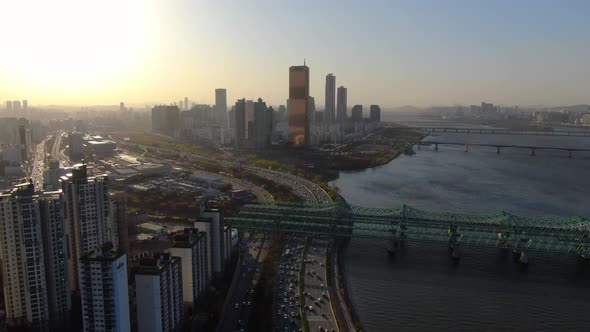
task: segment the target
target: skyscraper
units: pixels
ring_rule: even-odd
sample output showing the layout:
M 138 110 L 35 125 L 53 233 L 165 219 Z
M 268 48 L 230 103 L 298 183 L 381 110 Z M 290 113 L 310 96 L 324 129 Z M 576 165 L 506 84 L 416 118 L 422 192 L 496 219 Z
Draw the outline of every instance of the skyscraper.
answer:
M 183 308 L 182 268 L 180 257 L 172 256 L 168 253 L 157 253 L 151 258 L 141 258 L 138 269 L 135 274 L 138 330 L 143 332 L 178 331 L 182 328 L 182 321 L 184 313 Z
M 6 111 L 10 112 L 13 111 L 13 105 L 12 101 L 6 101 Z
M 92 177 L 88 176 L 87 165 L 79 164 L 72 167 L 72 173 L 61 178 L 65 202 L 65 219 L 70 261 L 70 280 L 72 290 L 78 290 L 80 286 L 78 282 L 78 260 L 83 256 L 92 251 L 111 239 L 112 234 L 108 234 L 108 224 L 113 222 L 110 219 L 109 180 L 106 175 Z
M 246 109 L 246 103 L 245 99 L 237 99 L 235 106 L 235 123 L 234 121 L 235 129 L 234 127 L 235 132 L 234 139 L 235 147 L 239 149 L 246 145 L 246 141 L 248 129 L 248 115 Z
M 260 97 L 254 105 L 254 115 L 255 137 L 255 145 L 256 149 L 261 150 L 266 149 L 270 143 L 271 139 L 272 129 L 272 111 L 267 110 L 266 104 Z
M 331 73 L 326 76 L 325 91 L 325 100 L 324 123 L 329 124 L 334 123 L 335 119 L 336 89 L 335 76 Z
M 362 120 L 363 106 L 361 105 L 354 105 L 351 111 L 351 117 L 352 121 L 360 121 Z
M 381 111 L 379 106 L 377 105 L 370 105 L 370 121 L 375 122 L 380 122 L 380 115 Z
M 337 90 L 337 121 L 340 125 L 344 125 L 345 120 L 346 122 L 347 114 L 347 90 L 344 86 L 340 86 Z
M 28 100 L 23 100 L 22 102 L 22 106 L 24 110 L 28 110 Z
M 107 243 L 81 257 L 79 263 L 79 273 L 83 328 L 83 332 L 104 331 L 130 331 L 129 297 L 128 293 L 127 260 L 126 255 L 118 252 L 114 249 L 112 243 Z
M 125 103 L 124 102 L 120 102 L 120 111 L 124 111 L 125 109 Z
M 215 89 L 215 110 L 219 124 L 223 124 L 224 128 L 228 129 L 228 123 L 226 122 L 227 102 L 227 93 L 226 89 L 218 88 L 219 89 Z
M 190 109 L 189 108 L 188 103 L 188 97 L 184 97 L 184 105 L 183 109 L 186 110 Z
M 304 66 L 291 66 L 289 70 L 289 98 L 287 102 L 288 122 L 288 133 L 289 141 L 292 145 L 297 147 L 309 145 L 309 112 L 308 108 L 309 90 L 309 67 Z

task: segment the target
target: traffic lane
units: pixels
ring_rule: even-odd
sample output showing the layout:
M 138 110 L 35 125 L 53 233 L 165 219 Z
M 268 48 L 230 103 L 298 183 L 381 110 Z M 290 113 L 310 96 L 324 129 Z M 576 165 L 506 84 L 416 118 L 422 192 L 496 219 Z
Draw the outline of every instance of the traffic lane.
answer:
M 327 283 L 325 279 L 326 273 L 326 257 L 328 242 L 327 240 L 322 240 L 314 239 L 310 245 L 305 259 L 306 265 L 305 282 L 305 305 L 308 307 L 306 313 L 309 326 L 311 331 L 318 331 L 322 328 L 329 331 L 337 331 L 337 324 L 333 315 L 328 292 Z
M 296 238 L 287 242 L 282 253 L 279 262 L 279 275 L 278 286 L 275 290 L 275 298 L 273 306 L 273 314 L 275 325 L 275 330 L 282 331 L 299 331 L 301 328 L 301 322 L 299 314 L 299 300 L 297 292 L 299 268 L 299 259 L 304 242 L 303 238 Z M 288 248 L 290 252 L 288 256 L 285 253 Z

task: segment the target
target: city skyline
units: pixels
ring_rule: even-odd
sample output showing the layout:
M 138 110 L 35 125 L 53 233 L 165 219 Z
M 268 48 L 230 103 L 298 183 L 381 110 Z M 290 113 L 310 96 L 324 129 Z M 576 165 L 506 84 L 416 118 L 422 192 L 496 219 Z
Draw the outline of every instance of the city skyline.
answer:
M 582 1 L 568 2 L 568 6 L 549 1 L 497 2 L 486 4 L 457 1 L 439 3 L 434 1 L 402 2 L 376 2 L 359 4 L 330 2 L 319 4 L 308 2 L 306 11 L 296 18 L 290 15 L 295 5 L 260 1 L 253 4 L 175 1 L 163 3 L 130 1 L 120 4 L 110 1 L 99 5 L 57 1 L 50 4 L 34 1 L 0 4 L 2 12 L 27 13 L 29 26 L 11 30 L 7 27 L 18 25 L 19 15 L 8 15 L 0 24 L 0 31 L 11 32 L 1 36 L 14 51 L 4 53 L 0 68 L 1 100 L 29 99 L 32 105 L 115 105 L 122 101 L 129 105 L 170 103 L 186 96 L 201 103 L 214 104 L 214 88 L 227 88 L 229 101 L 262 97 L 271 105 L 286 104 L 288 65 L 307 63 L 313 70 L 310 80 L 310 95 L 315 97 L 317 106 L 324 105 L 325 75 L 333 72 L 338 78 L 337 84 L 349 88 L 350 100 L 360 104 L 377 103 L 386 107 L 473 104 L 486 99 L 499 104 L 552 105 L 589 103 L 585 87 L 590 84 L 590 61 L 587 56 L 590 46 L 582 42 L 589 23 L 583 18 L 590 4 Z M 105 19 L 109 21 L 126 21 L 125 25 L 106 27 L 98 22 Z M 247 22 L 265 21 L 265 24 L 243 24 Z M 294 20 L 305 23 L 295 29 Z M 40 56 L 39 50 L 51 50 Z

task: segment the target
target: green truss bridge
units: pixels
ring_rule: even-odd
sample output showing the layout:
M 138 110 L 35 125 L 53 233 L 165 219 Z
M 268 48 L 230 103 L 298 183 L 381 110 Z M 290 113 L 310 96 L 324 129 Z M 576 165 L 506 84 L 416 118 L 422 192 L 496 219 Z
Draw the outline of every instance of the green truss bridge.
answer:
M 342 202 L 332 204 L 318 205 L 272 202 L 243 205 L 237 217 L 226 218 L 226 222 L 234 228 L 272 232 L 273 231 L 340 237 L 353 237 L 388 240 L 388 250 L 392 252 L 406 241 L 443 243 L 449 246 L 451 255 L 455 258 L 460 257 L 462 247 L 467 246 L 492 247 L 511 250 L 522 263 L 528 262 L 527 252 L 531 251 L 578 255 L 586 259 L 590 259 L 590 220 L 580 217 L 557 219 L 531 218 L 518 216 L 505 212 L 478 215 L 434 212 L 417 209 L 406 205 L 394 208 L 366 208 L 352 205 Z

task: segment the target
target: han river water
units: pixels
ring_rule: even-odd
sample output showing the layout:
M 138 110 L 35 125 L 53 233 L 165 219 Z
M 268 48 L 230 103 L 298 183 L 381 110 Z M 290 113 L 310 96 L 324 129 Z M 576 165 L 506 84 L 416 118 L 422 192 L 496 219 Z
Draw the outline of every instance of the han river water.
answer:
M 387 255 L 385 242 L 353 238 L 345 254 L 347 287 L 362 326 L 368 331 L 418 330 L 493 331 L 500 330 L 523 331 L 539 330 L 562 331 L 590 331 L 590 265 L 573 257 L 531 253 L 529 266 L 524 268 L 496 249 L 464 248 L 462 259 L 456 264 L 448 257 L 448 249 L 443 245 L 410 243 L 394 256 Z M 563 217 L 579 216 L 590 217 L 590 153 L 574 153 L 574 158 L 569 159 L 564 151 L 537 151 L 534 157 L 525 149 L 504 149 L 498 155 L 495 148 L 474 147 L 466 154 L 463 147 L 442 145 L 437 152 L 433 147 L 415 148 L 416 155 L 402 155 L 385 166 L 356 172 L 344 172 L 332 183 L 340 188 L 340 193 L 349 203 L 369 207 L 389 207 L 403 204 L 434 211 L 485 213 L 503 210 L 524 216 Z M 479 143 L 503 143 L 545 146 L 590 148 L 590 138 L 564 138 L 485 135 L 446 134 L 441 136 L 430 136 L 425 140 Z

